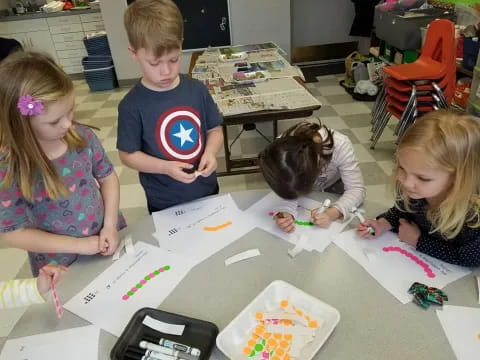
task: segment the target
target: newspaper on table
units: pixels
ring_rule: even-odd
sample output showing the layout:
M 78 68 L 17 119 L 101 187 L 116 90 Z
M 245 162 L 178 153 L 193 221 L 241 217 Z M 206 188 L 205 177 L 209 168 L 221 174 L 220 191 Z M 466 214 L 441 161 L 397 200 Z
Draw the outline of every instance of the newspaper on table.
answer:
M 205 84 L 221 112 L 225 116 L 267 110 L 286 110 L 297 109 L 321 105 L 321 103 L 293 78 L 301 75 L 298 69 L 290 64 L 281 54 L 282 50 L 275 43 L 265 43 L 263 44 L 245 45 L 216 49 L 207 49 L 198 59 L 192 71 L 192 77 L 201 81 Z M 247 63 L 250 71 L 261 71 L 268 74 L 268 80 L 253 83 L 239 83 L 234 81 L 233 75 L 237 70 L 239 63 Z M 247 52 L 247 58 L 237 61 L 223 62 L 220 58 L 222 54 L 230 54 L 239 52 Z

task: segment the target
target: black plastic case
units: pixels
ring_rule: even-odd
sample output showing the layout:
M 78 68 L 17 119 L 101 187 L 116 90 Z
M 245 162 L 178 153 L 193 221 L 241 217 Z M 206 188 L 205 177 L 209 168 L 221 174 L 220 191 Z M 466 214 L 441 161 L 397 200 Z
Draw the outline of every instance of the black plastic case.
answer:
M 123 332 L 111 351 L 110 356 L 111 360 L 124 360 L 126 351 L 128 346 L 134 346 L 138 347 L 139 342 L 144 339 L 145 336 L 158 339 L 163 338 L 200 349 L 201 353 L 197 360 L 208 360 L 215 343 L 219 331 L 217 326 L 213 323 L 155 309 L 151 308 L 142 308 L 133 315 Z M 146 315 L 160 321 L 172 324 L 185 325 L 184 333 L 180 336 L 161 333 L 146 326 L 142 323 Z

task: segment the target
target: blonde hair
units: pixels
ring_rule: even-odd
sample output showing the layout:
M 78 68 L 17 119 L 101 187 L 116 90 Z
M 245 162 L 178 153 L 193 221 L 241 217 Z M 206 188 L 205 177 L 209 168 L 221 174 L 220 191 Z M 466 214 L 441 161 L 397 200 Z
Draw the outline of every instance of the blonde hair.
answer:
M 2 188 L 7 188 L 13 181 L 17 183 L 26 201 L 33 201 L 33 185 L 36 177 L 40 175 L 50 198 L 56 200 L 62 195 L 68 195 L 66 187 L 59 176 L 53 163 L 49 160 L 36 138 L 31 126 L 30 116 L 22 116 L 17 106 L 19 97 L 23 95 L 29 95 L 36 99 L 41 100 L 47 108 L 52 103 L 64 98 L 73 92 L 73 84 L 71 80 L 55 63 L 50 57 L 39 53 L 29 52 L 18 52 L 8 56 L 0 65 L 0 145 L 4 155 L 1 161 L 6 166 L 7 170 Z M 84 148 L 87 144 L 85 139 L 81 136 L 71 126 L 64 138 L 69 150 Z
M 173 1 L 169 0 L 135 0 L 126 10 L 124 16 L 124 22 L 130 45 L 136 50 L 143 48 L 153 52 L 157 58 L 168 52 L 173 50 L 180 49 L 183 41 L 183 19 L 180 11 Z
M 438 204 L 428 209 L 427 217 L 433 225 L 432 232 L 439 232 L 450 239 L 456 237 L 460 232 L 465 224 L 472 228 L 480 227 L 480 178 L 479 174 L 480 164 L 480 124 L 478 120 L 470 116 L 451 111 L 439 110 L 428 114 L 420 118 L 407 131 L 398 145 L 398 151 L 406 148 L 422 152 L 429 160 L 429 166 L 438 168 L 449 173 L 452 178 L 452 184 L 444 199 Z M 396 194 L 398 200 L 403 200 L 407 211 L 412 211 L 410 201 L 397 180 L 396 182 Z M 398 163 L 393 173 L 398 174 Z

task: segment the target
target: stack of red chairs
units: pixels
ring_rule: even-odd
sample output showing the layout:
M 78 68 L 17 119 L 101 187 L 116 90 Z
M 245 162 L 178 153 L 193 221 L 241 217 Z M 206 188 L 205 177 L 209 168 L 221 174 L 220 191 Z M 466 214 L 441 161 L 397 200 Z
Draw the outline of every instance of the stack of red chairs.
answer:
M 456 52 L 455 39 L 455 26 L 453 22 L 443 19 L 439 19 L 430 23 L 421 55 L 415 63 L 390 66 L 384 67 L 385 78 L 383 87 L 380 91 L 372 111 L 372 139 L 371 148 L 373 149 L 392 115 L 399 119 L 395 132 L 400 140 L 405 131 L 415 120 L 419 115 L 442 108 L 447 108 L 453 97 L 456 78 L 456 65 L 455 56 Z

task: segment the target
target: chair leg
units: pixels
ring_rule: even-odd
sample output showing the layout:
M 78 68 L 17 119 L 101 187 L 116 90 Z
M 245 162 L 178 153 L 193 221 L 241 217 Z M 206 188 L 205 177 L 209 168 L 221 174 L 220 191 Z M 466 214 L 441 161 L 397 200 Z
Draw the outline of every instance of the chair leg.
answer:
M 372 141 L 370 147 L 372 149 L 374 149 L 390 118 L 391 115 L 387 110 L 379 122 L 378 128 L 377 129 L 373 137 L 372 136 Z
M 377 114 L 386 95 L 385 86 L 383 83 L 379 90 L 377 97 L 371 112 L 372 116 L 372 122 L 373 124 L 373 119 L 376 114 Z

